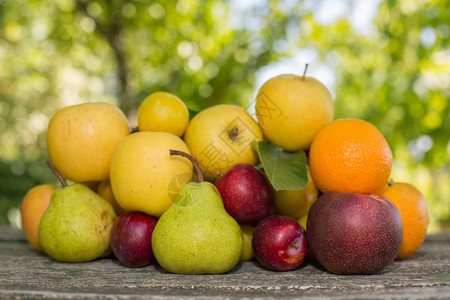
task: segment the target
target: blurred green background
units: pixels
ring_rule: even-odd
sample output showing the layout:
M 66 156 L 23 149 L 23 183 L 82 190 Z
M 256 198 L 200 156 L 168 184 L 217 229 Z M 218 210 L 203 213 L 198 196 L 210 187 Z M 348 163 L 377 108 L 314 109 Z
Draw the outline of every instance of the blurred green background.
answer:
M 236 103 L 251 110 L 256 91 L 265 80 L 281 73 L 303 73 L 305 63 L 309 63 L 308 74 L 320 80 L 331 90 L 335 100 L 335 118 L 351 117 L 362 118 L 376 125 L 386 137 L 393 151 L 394 159 L 392 180 L 409 182 L 418 187 L 428 200 L 431 221 L 429 232 L 450 230 L 450 113 L 449 109 L 450 81 L 450 60 L 449 39 L 450 1 L 412 0 L 344 0 L 340 1 L 260 0 L 182 0 L 152 1 L 100 0 L 94 1 L 70 0 L 0 0 L 0 223 L 18 226 L 20 201 L 28 189 L 39 183 L 57 183 L 46 165 L 45 131 L 50 116 L 60 107 L 90 101 L 106 101 L 120 106 L 134 124 L 137 107 L 148 94 L 160 90 L 171 92 L 183 99 L 191 109 L 198 110 L 220 103 Z

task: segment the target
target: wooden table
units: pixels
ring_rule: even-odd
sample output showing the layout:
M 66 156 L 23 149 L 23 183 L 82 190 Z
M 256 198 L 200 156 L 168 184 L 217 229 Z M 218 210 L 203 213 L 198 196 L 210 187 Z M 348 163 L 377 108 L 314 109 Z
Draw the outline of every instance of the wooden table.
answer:
M 0 298 L 104 299 L 255 299 L 285 299 L 289 298 L 316 299 L 332 298 L 341 299 L 450 299 L 450 233 L 428 236 L 424 244 L 411 258 L 401 261 L 395 261 L 379 274 L 362 276 L 336 275 L 328 273 L 317 262 L 306 262 L 297 270 L 286 272 L 277 272 L 266 270 L 254 261 L 241 263 L 231 273 L 220 275 L 179 275 L 167 273 L 157 265 L 151 265 L 144 268 L 133 269 L 122 266 L 115 260 L 110 258 L 97 260 L 93 262 L 72 264 L 55 262 L 46 255 L 37 253 L 26 241 L 20 230 L 7 227 L 0 227 Z

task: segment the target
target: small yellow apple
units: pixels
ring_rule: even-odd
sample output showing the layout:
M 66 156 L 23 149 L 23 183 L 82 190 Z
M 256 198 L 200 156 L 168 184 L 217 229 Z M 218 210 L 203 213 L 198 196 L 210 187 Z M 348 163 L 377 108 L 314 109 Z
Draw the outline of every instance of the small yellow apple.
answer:
M 189 121 L 189 112 L 185 103 L 179 97 L 167 92 L 155 92 L 150 95 L 140 104 L 137 115 L 139 131 L 157 131 L 168 132 L 181 137 L 185 131 Z
M 305 215 L 301 217 L 302 218 L 297 219 L 297 221 L 306 231 L 306 229 L 308 214 Z
M 192 155 L 198 162 L 206 181 L 214 181 L 226 173 L 226 171 L 234 165 L 240 163 L 246 163 L 254 165 L 259 162 L 258 155 L 251 145 L 252 141 L 261 141 L 263 138 L 262 132 L 258 124 L 245 110 L 238 106 L 227 104 L 220 104 L 208 108 L 198 113 L 190 122 L 185 133 L 184 139 Z
M 319 192 L 312 179 L 308 167 L 307 172 L 308 178 L 308 182 L 307 186 L 303 189 L 297 190 L 283 190 L 275 191 L 275 209 L 278 214 L 285 215 L 293 218 L 298 219 L 308 214 L 310 208 L 313 203 L 317 200 Z
M 254 227 L 246 225 L 240 225 L 243 236 L 243 248 L 240 259 L 241 262 L 246 261 L 252 260 L 254 257 L 254 253 L 252 247 L 252 239 L 254 228 Z
M 332 96 L 328 89 L 320 82 L 314 78 L 289 74 L 283 74 L 272 78 L 267 81 L 260 87 L 256 98 L 255 107 L 256 115 L 265 137 L 273 144 L 287 151 L 292 151 L 307 150 L 310 146 L 314 137 L 321 128 L 326 124 L 332 121 L 334 113 L 334 106 Z
M 53 164 L 62 176 L 76 182 L 87 182 L 108 180 L 109 175 L 109 171 L 112 155 L 116 146 L 121 139 L 130 134 L 130 130 L 127 118 L 118 108 L 111 104 L 102 102 L 95 103 L 87 103 L 65 107 L 59 110 L 52 116 L 47 129 L 47 146 L 49 157 Z
M 112 159 L 110 173 L 110 182 L 115 197 L 119 205 L 126 211 L 140 211 L 159 218 L 170 206 L 181 188 L 190 181 L 193 173 L 193 165 L 187 158 L 179 156 L 171 156 L 168 150 L 179 150 L 189 154 L 189 150 L 182 139 L 170 133 L 145 131 L 134 133 L 124 138 L 117 146 Z
M 38 230 L 40 221 L 50 202 L 51 196 L 56 188 L 56 186 L 49 184 L 41 184 L 36 186 L 35 186 L 28 191 L 22 200 L 20 212 L 21 212 L 22 228 L 26 238 L 31 245 L 38 251 L 43 252 L 43 250 L 39 242 L 38 235 Z

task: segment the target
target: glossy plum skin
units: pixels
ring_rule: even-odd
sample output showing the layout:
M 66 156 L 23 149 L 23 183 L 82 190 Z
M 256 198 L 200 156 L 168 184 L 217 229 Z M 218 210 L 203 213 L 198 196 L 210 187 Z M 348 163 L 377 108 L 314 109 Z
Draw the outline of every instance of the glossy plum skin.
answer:
M 268 269 L 278 271 L 285 271 L 294 269 L 301 265 L 305 259 L 308 248 L 306 233 L 302 226 L 294 219 L 286 216 L 276 215 L 272 215 L 259 222 L 254 231 L 252 241 L 252 246 L 256 260 Z
M 129 212 L 121 215 L 116 219 L 111 229 L 110 244 L 112 251 L 117 259 L 125 266 L 134 268 L 146 266 L 152 262 L 154 258 L 151 241 L 154 228 L 157 222 L 156 218 L 141 212 Z
M 370 195 L 333 191 L 324 194 L 315 201 L 310 210 L 307 221 L 307 237 L 310 248 L 321 265 L 325 267 L 329 272 L 336 274 L 373 274 L 381 271 L 394 260 L 401 244 L 403 232 L 403 224 L 398 209 L 389 199 L 379 195 Z
M 221 195 L 226 211 L 240 224 L 244 225 L 255 226 L 261 220 L 270 215 L 271 210 L 274 204 L 273 193 L 270 183 L 261 171 L 252 165 L 248 164 L 237 164 L 232 167 L 220 178 L 214 183 Z

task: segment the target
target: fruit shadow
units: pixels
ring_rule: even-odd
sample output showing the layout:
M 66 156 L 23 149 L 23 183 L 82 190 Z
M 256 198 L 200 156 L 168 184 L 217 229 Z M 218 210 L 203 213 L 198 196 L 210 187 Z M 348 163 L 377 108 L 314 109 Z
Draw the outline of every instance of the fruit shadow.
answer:
M 328 274 L 329 275 L 341 277 L 363 276 L 382 276 L 385 274 L 392 272 L 394 267 L 394 264 L 398 263 L 400 261 L 395 261 L 393 262 L 382 270 L 376 273 L 370 274 L 339 274 L 333 273 L 329 271 L 324 267 L 323 267 L 317 260 L 314 259 L 306 261 L 306 265 L 310 265 L 311 267 L 317 271 Z
M 415 259 L 413 260 L 418 259 L 422 259 L 422 258 L 427 256 L 427 254 L 426 252 L 422 252 L 418 251 L 416 252 L 410 256 L 406 258 L 397 260 L 394 260 L 400 262 L 405 261 L 409 261 Z
M 273 270 L 268 268 L 263 265 L 258 261 L 254 259 L 253 260 L 246 262 L 243 263 L 249 263 L 253 264 L 256 268 L 270 272 L 279 273 L 295 271 L 300 271 L 305 268 L 310 264 L 310 261 L 306 261 L 306 260 L 298 266 L 296 268 L 287 270 Z M 242 267 L 242 263 L 241 263 L 239 267 Z
M 323 272 L 330 274 L 333 274 L 330 272 L 320 264 L 317 260 L 313 259 L 311 259 L 306 261 L 305 265 L 309 265 L 314 269 L 318 271 Z
M 154 271 L 159 273 L 162 274 L 178 275 L 182 276 L 186 276 L 186 274 L 178 274 L 172 273 L 166 270 L 162 267 L 156 262 L 154 262 L 150 265 L 146 267 L 152 267 Z M 232 269 L 224 273 L 218 274 L 213 274 L 216 276 L 222 276 L 233 273 L 240 269 L 242 267 L 242 263 L 239 263 Z M 204 274 L 189 274 L 194 276 L 197 275 L 206 275 L 206 273 Z
M 240 262 L 233 268 L 227 272 L 218 274 L 214 274 L 214 276 L 224 276 L 232 274 L 249 272 L 249 265 L 251 265 L 250 269 L 250 273 L 253 268 L 256 268 L 268 271 L 269 272 L 280 272 L 278 271 L 273 271 L 266 268 L 262 265 L 255 259 L 253 259 L 249 261 Z M 167 271 L 156 262 L 154 262 L 150 265 L 156 273 L 157 272 L 163 274 L 174 274 L 168 271 Z M 200 275 L 206 275 L 204 274 L 197 274 Z

